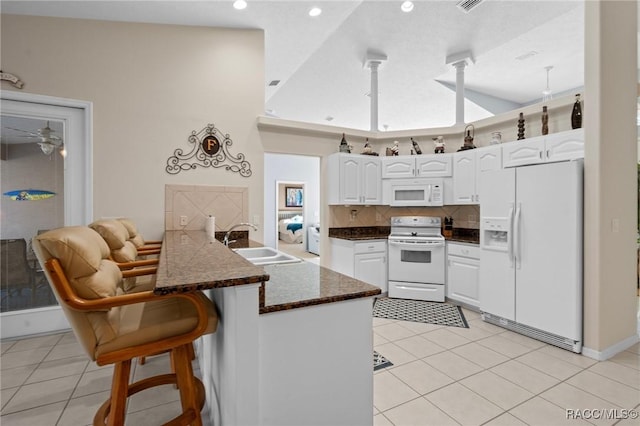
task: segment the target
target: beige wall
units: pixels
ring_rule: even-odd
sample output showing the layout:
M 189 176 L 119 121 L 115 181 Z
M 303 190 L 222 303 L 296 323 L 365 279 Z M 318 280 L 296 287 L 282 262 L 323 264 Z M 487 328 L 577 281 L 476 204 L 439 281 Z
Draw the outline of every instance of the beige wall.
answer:
M 264 110 L 264 36 L 261 30 L 236 30 L 211 28 L 1 15 L 2 70 L 16 74 L 25 82 L 24 92 L 89 101 L 93 103 L 93 141 L 94 217 L 127 216 L 136 221 L 147 239 L 159 237 L 164 229 L 164 184 L 244 186 L 249 189 L 249 216 L 251 220 L 262 217 L 263 152 L 254 119 Z M 229 149 L 232 154 L 244 153 L 251 165 L 252 176 L 246 179 L 223 169 L 196 169 L 169 176 L 165 171 L 166 162 L 176 148 L 189 149 L 187 138 L 193 130 L 199 131 L 210 122 L 231 137 L 233 144 Z M 3 81 L 2 90 L 15 90 Z M 261 231 L 251 237 L 262 241 Z

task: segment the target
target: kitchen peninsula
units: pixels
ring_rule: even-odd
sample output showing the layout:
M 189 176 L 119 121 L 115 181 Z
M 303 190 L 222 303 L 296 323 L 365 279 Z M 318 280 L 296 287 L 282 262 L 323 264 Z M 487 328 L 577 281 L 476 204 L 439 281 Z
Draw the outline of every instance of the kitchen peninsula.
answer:
M 155 292 L 161 294 L 201 289 L 216 302 L 220 318 L 217 333 L 201 337 L 196 343 L 196 350 L 206 394 L 210 417 L 214 424 L 289 425 L 319 424 L 332 425 L 373 424 L 372 327 L 371 298 L 381 292 L 379 288 L 308 262 L 256 266 L 202 231 L 167 231 L 164 237 L 158 270 Z

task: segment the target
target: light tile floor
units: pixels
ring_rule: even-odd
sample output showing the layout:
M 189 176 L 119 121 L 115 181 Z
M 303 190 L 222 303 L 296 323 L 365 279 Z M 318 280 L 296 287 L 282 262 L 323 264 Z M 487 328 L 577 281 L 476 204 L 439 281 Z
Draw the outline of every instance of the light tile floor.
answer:
M 607 361 L 600 362 L 556 348 L 483 322 L 477 313 L 465 310 L 465 315 L 471 327 L 467 329 L 374 318 L 373 332 L 375 349 L 395 364 L 374 373 L 374 425 L 572 425 L 639 425 L 639 419 L 589 419 L 567 420 L 567 409 L 618 409 L 614 414 L 623 415 L 623 408 L 640 412 L 640 345 L 636 345 Z M 90 425 L 97 407 L 107 398 L 111 382 L 112 367 L 98 367 L 88 359 L 70 332 L 0 342 L 1 425 L 8 426 Z M 179 395 L 172 386 L 167 385 L 140 393 L 130 398 L 127 421 L 131 425 L 156 425 L 168 420 L 180 412 Z M 132 373 L 134 380 L 169 370 L 168 357 L 163 355 L 148 359 L 145 365 L 134 364 Z M 205 411 L 205 424 L 213 424 Z
M 640 345 L 638 344 L 602 363 L 483 322 L 477 312 L 463 310 L 470 325 L 469 329 L 373 318 L 374 349 L 390 360 L 395 365 L 374 372 L 374 425 L 542 425 L 640 425 L 640 419 L 620 419 L 628 415 L 640 414 Z M 582 411 L 583 419 L 567 419 L 568 410 L 601 410 L 612 409 L 611 413 L 619 419 L 596 419 L 600 412 Z M 625 410 L 635 410 L 628 414 Z

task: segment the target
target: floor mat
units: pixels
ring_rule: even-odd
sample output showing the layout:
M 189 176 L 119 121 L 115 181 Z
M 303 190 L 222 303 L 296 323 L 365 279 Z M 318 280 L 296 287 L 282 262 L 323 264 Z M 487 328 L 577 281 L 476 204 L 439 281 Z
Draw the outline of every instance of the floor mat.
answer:
M 468 324 L 460 307 L 446 303 L 430 302 L 404 299 L 384 298 L 379 298 L 374 301 L 373 314 L 374 317 L 400 320 L 427 323 L 439 325 L 468 328 Z
M 380 354 L 374 350 L 373 355 L 373 359 L 374 371 L 394 365 L 390 362 L 390 361 Z

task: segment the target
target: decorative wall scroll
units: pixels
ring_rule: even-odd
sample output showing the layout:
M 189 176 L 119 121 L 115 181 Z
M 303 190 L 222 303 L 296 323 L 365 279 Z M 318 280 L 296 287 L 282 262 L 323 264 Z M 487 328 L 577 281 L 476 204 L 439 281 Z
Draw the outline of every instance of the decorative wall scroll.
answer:
M 8 81 L 15 87 L 19 89 L 22 89 L 24 82 L 23 82 L 16 76 L 10 73 L 2 72 L 4 71 L 0 70 L 0 80 L 4 81 Z
M 209 124 L 204 128 L 196 133 L 195 129 L 188 138 L 188 141 L 192 146 L 188 153 L 184 153 L 183 149 L 179 148 L 174 151 L 174 155 L 168 158 L 166 169 L 167 173 L 172 174 L 176 174 L 184 170 L 191 170 L 199 167 L 206 168 L 210 167 L 217 168 L 224 168 L 229 171 L 239 174 L 244 177 L 249 177 L 252 173 L 250 163 L 245 160 L 244 154 L 240 153 L 235 157 L 227 150 L 233 143 L 228 134 L 222 134 L 213 124 Z

